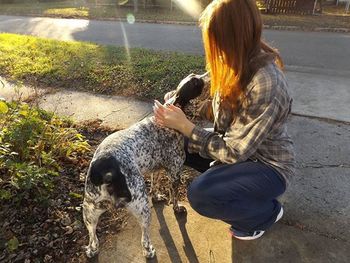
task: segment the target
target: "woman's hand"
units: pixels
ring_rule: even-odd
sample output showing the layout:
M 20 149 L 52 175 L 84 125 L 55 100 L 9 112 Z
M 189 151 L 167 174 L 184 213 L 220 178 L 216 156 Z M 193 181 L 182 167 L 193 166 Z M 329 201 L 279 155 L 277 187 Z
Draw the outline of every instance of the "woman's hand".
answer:
M 162 105 L 159 101 L 155 100 L 155 104 L 153 107 L 155 118 L 156 123 L 162 126 L 163 126 L 174 129 L 180 132 L 186 136 L 189 138 L 195 126 L 191 121 L 189 121 L 181 109 L 171 104 L 166 106 Z
M 168 92 L 167 92 L 164 97 L 164 101 L 166 102 L 172 97 L 173 97 L 176 91 L 177 90 L 173 90 Z

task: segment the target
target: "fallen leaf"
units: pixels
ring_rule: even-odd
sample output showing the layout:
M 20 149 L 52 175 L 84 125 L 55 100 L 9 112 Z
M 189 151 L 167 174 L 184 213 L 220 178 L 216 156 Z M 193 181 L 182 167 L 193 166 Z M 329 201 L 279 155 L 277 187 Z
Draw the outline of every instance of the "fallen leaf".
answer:
M 19 244 L 19 243 L 18 239 L 14 236 L 14 237 L 10 239 L 7 243 L 7 247 L 10 252 L 14 251 L 18 248 Z

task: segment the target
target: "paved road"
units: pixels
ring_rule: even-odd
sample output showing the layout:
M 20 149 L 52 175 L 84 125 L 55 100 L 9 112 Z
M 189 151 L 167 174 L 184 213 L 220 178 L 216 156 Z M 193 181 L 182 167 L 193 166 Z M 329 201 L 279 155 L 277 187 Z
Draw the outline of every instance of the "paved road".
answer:
M 110 44 L 120 46 L 141 47 L 159 50 L 169 50 L 178 51 L 195 54 L 203 54 L 200 29 L 195 26 L 139 23 L 131 24 L 112 21 L 93 21 L 77 19 L 65 19 L 39 18 L 12 16 L 0 16 L 0 32 L 7 32 L 33 35 L 63 40 L 70 40 L 89 41 L 104 44 Z M 264 30 L 264 36 L 267 41 L 271 43 L 280 50 L 287 65 L 292 66 L 287 69 L 293 69 L 297 71 L 311 71 L 317 73 L 328 73 L 332 74 L 341 72 L 341 75 L 350 75 L 350 34 L 306 32 L 296 32 Z

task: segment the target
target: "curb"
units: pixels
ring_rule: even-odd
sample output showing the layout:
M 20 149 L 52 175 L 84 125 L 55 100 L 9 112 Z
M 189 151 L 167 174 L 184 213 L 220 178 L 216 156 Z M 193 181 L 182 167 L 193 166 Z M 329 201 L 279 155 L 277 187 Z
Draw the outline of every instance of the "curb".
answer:
M 350 28 L 343 28 L 321 27 L 310 28 L 299 26 L 293 26 L 271 25 L 263 25 L 263 29 L 275 30 L 292 31 L 316 32 L 320 32 L 343 33 L 350 33 Z M 43 17 L 65 19 L 79 19 L 86 20 L 105 21 L 128 22 L 126 18 L 115 18 L 91 19 L 83 17 L 56 16 L 50 15 L 34 14 L 22 15 L 24 14 L 19 15 L 7 14 L 0 14 L 0 15 L 13 16 L 36 17 Z M 197 26 L 199 22 L 179 21 L 165 21 L 153 20 L 141 19 L 136 21 L 138 23 L 142 23 L 165 24 L 184 25 L 191 26 Z
M 344 28 L 315 28 L 314 31 L 317 32 L 328 32 L 343 33 L 350 33 L 350 29 Z
M 0 15 L 7 16 L 31 17 L 51 18 L 62 19 L 76 19 L 83 20 L 104 21 L 109 21 L 124 22 L 128 22 L 126 18 L 107 18 L 109 17 L 97 19 L 97 18 L 78 17 L 70 16 L 59 16 L 53 15 L 33 14 L 16 14 L 0 13 Z M 182 21 L 171 21 L 173 20 L 166 21 L 160 20 L 142 19 L 138 19 L 138 20 L 134 22 L 140 23 L 144 23 L 165 24 L 186 25 L 193 26 L 198 25 L 198 22 Z
M 300 31 L 319 32 L 324 32 L 343 33 L 350 33 L 350 28 L 337 28 L 327 27 L 323 28 L 319 27 L 315 28 L 308 28 L 297 26 L 286 26 L 272 25 L 274 26 L 267 25 L 263 25 L 263 28 L 266 29 L 275 30 L 294 31 Z
M 295 72 L 311 74 L 320 75 L 327 75 L 340 77 L 348 79 L 350 75 L 350 71 L 348 70 L 329 69 L 325 68 L 321 68 L 306 66 L 302 66 L 292 65 L 286 64 L 285 67 L 284 66 L 286 72 Z

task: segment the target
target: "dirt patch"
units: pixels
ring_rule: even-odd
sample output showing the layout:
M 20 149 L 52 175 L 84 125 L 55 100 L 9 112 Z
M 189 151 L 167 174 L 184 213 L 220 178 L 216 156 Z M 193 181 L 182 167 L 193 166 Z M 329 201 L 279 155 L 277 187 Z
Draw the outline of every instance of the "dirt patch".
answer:
M 86 262 L 87 258 L 82 247 L 88 243 L 88 236 L 82 218 L 82 202 L 83 198 L 85 177 L 93 152 L 102 140 L 109 134 L 115 131 L 102 126 L 100 120 L 92 122 L 86 122 L 76 127 L 88 140 L 92 148 L 92 152 L 82 158 L 63 165 L 64 169 L 55 180 L 55 189 L 47 203 L 38 205 L 29 195 L 21 204 L 9 203 L 1 203 L 0 219 L 0 262 L 23 262 L 27 263 L 34 262 Z M 109 235 L 113 235 L 122 229 L 129 215 L 125 209 L 113 209 L 102 214 L 97 230 L 101 245 L 106 241 Z M 166 199 L 165 201 L 169 200 L 169 182 L 163 170 L 155 174 L 153 192 L 164 195 Z M 198 173 L 186 168 L 183 173 L 180 191 L 181 200 L 186 200 L 186 187 Z M 152 184 L 150 174 L 145 177 L 149 191 Z M 11 244 L 5 242 L 11 240 Z
M 87 242 L 87 235 L 83 224 L 81 206 L 84 188 L 85 176 L 92 153 L 81 158 L 68 163 L 64 163 L 64 168 L 54 182 L 55 186 L 51 198 L 44 203 L 39 203 L 28 195 L 21 203 L 9 202 L 2 202 L 0 214 L 1 221 L 0 240 L 0 262 L 75 262 L 78 257 L 82 254 L 81 246 Z M 86 129 L 79 127 L 82 133 L 87 136 L 92 147 L 96 147 L 101 140 L 111 131 L 99 126 L 98 122 L 88 124 Z M 103 228 L 99 228 L 98 232 L 105 231 L 118 231 L 119 222 L 123 222 L 123 213 L 119 213 L 117 218 L 113 216 L 106 219 L 102 219 Z M 118 224 L 109 224 L 112 217 Z M 10 239 L 12 243 L 5 243 Z

